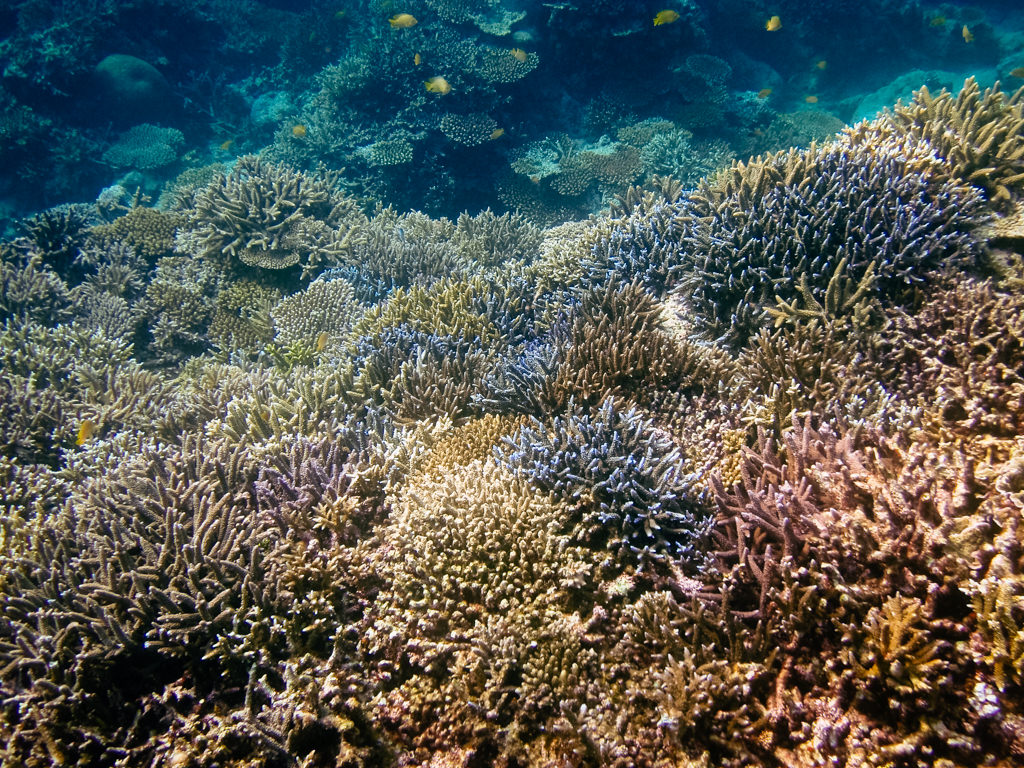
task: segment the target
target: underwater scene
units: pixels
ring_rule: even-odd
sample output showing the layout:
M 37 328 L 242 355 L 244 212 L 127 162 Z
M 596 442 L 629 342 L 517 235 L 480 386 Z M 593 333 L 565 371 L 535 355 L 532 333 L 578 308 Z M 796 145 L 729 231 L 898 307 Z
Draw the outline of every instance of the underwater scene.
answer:
M 740 768 L 955 768 L 1024 766 L 1024 8 L 1016 2 L 949 3 L 873 0 L 0 0 L 0 767 L 137 768 Z

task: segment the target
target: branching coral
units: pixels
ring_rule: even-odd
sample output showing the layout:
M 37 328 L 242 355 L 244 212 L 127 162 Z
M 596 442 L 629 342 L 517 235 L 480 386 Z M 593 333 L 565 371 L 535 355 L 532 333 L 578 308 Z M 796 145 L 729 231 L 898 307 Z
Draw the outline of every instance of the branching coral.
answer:
M 765 322 L 764 311 L 779 302 L 791 302 L 805 292 L 821 303 L 835 280 L 842 279 L 857 287 L 870 274 L 871 288 L 867 295 L 895 305 L 906 301 L 913 287 L 927 280 L 929 270 L 973 263 L 982 247 L 969 232 L 986 218 L 977 189 L 949 179 L 927 145 L 911 139 L 871 145 L 852 143 L 793 150 L 735 165 L 715 182 L 706 182 L 687 202 L 692 222 L 684 236 L 692 276 L 683 285 L 694 309 L 699 330 L 735 345 L 743 342 Z
M 244 264 L 263 269 L 283 269 L 301 262 L 304 276 L 314 274 L 324 267 L 337 263 L 350 249 L 354 232 L 364 220 L 355 203 L 336 189 L 336 179 L 330 176 L 313 176 L 262 160 L 254 156 L 246 156 L 238 159 L 230 173 L 221 176 L 196 193 L 193 208 L 188 211 L 191 232 L 201 247 L 203 255 L 217 258 L 223 254 L 237 258 Z
M 3 685 L 21 711 L 17 718 L 4 717 L 8 749 L 25 760 L 52 749 L 75 760 L 96 760 L 137 713 L 135 693 L 153 689 L 189 668 L 200 674 L 205 664 L 219 667 L 223 686 L 245 681 L 246 670 L 282 640 L 273 618 L 274 586 L 263 581 L 262 536 L 246 491 L 246 467 L 226 447 L 188 438 L 181 449 L 151 448 L 78 490 L 75 499 L 60 515 L 44 520 L 32 530 L 20 561 L 4 564 L 10 578 L 4 586 Z
M 20 255 L 5 244 L 0 246 L 0 319 L 18 317 L 48 324 L 67 318 L 70 314 L 68 288 L 53 269 L 44 264 L 40 254 Z
M 989 283 L 963 281 L 936 291 L 915 314 L 903 313 L 895 318 L 883 362 L 891 371 L 894 387 L 911 401 L 923 406 L 930 415 L 931 428 L 939 439 L 948 439 L 951 435 L 972 436 L 980 454 L 985 450 L 977 439 L 983 436 L 988 440 L 1007 440 L 1019 435 L 1024 426 L 1020 418 L 1024 405 L 1024 304 L 1020 293 L 997 292 Z
M 621 412 L 609 397 L 595 414 L 575 413 L 555 418 L 549 426 L 537 420 L 522 428 L 498 452 L 501 461 L 517 473 L 531 478 L 540 488 L 579 507 L 576 518 L 565 523 L 582 540 L 594 540 L 622 551 L 626 560 L 636 558 L 641 562 L 666 556 L 699 565 L 704 559 L 703 543 L 710 521 L 697 476 L 687 473 L 687 462 L 675 444 L 634 410 Z
M 313 348 L 340 341 L 361 315 L 362 307 L 355 299 L 353 286 L 342 278 L 327 280 L 322 278 L 312 282 L 301 291 L 284 298 L 270 310 L 276 332 L 275 340 L 283 344 L 301 342 Z M 327 339 L 320 345 L 320 334 L 327 334 Z
M 376 662 L 376 675 L 385 682 L 381 716 L 406 738 L 447 750 L 472 737 L 461 728 L 435 729 L 433 708 L 445 700 L 443 723 L 472 716 L 472 711 L 499 711 L 505 719 L 523 709 L 533 710 L 533 715 L 557 705 L 559 688 L 573 685 L 565 674 L 580 675 L 580 651 L 572 649 L 573 637 L 552 635 L 550 621 L 565 611 L 573 593 L 595 567 L 594 557 L 558 532 L 566 513 L 564 505 L 535 490 L 528 481 L 490 462 L 473 461 L 457 473 L 418 479 L 397 500 L 391 519 L 382 534 L 386 543 L 373 557 L 386 586 L 371 609 L 361 640 Z M 404 683 L 406 669 L 428 672 Z M 478 726 L 493 735 L 493 726 L 480 717 Z M 571 614 L 561 621 L 573 625 Z
M 152 263 L 158 258 L 168 254 L 174 247 L 174 235 L 180 221 L 177 215 L 142 206 L 136 206 L 109 224 L 98 225 L 92 229 L 92 236 L 108 246 L 112 243 L 120 242 L 132 247 Z
M 972 76 L 966 80 L 956 97 L 944 90 L 935 97 L 924 87 L 917 91 L 909 104 L 897 104 L 889 118 L 898 132 L 926 140 L 948 164 L 948 172 L 960 179 L 983 189 L 990 198 L 1006 202 L 1012 197 L 1019 197 L 1024 187 L 1024 90 L 1011 95 L 1005 94 L 996 86 L 982 90 Z M 886 120 L 882 121 L 882 131 L 886 130 Z M 856 137 L 857 127 L 851 130 Z

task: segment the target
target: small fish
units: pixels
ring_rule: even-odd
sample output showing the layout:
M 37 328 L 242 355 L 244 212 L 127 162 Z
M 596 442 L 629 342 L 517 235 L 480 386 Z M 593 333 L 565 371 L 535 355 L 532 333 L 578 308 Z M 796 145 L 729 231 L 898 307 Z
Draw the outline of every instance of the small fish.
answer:
M 805 102 L 809 104 L 818 104 L 819 98 L 815 95 L 809 95 L 804 98 Z
M 1024 67 L 1019 67 L 1010 71 L 1008 74 L 1012 77 L 1019 79 L 1024 79 Z
M 774 15 L 766 21 L 765 26 L 766 31 L 772 32 L 781 29 L 782 25 L 781 19 L 779 15 Z
M 505 128 L 496 128 L 490 135 L 490 140 L 495 140 L 503 136 L 505 132 Z
M 306 137 L 307 133 L 307 129 L 305 125 L 297 124 L 291 127 L 291 132 L 293 137 L 301 139 Z
M 418 21 L 414 16 L 408 13 L 401 13 L 393 16 L 388 20 L 392 28 L 409 28 L 416 25 Z
M 417 52 L 414 56 L 413 61 L 414 65 L 416 66 L 420 66 L 422 62 L 422 58 L 420 53 Z
M 773 90 L 772 88 L 766 88 L 761 89 L 757 94 L 758 99 L 766 99 L 772 94 Z
M 825 70 L 827 67 L 827 60 L 822 59 L 817 61 L 816 61 L 814 66 L 819 70 Z
M 425 87 L 428 92 L 444 95 L 450 93 L 451 87 L 447 80 L 443 77 L 439 76 L 435 76 L 425 81 Z
M 930 26 L 935 27 L 939 27 L 945 25 L 947 21 L 946 17 L 942 15 L 937 15 L 930 20 Z
M 974 36 L 967 25 L 963 25 L 961 32 L 963 38 L 966 43 L 970 43 L 974 41 Z
M 527 53 L 522 49 L 518 48 L 514 48 L 510 50 L 511 55 L 519 62 L 527 62 Z
M 315 347 L 316 352 L 323 352 L 325 348 L 326 348 L 330 338 L 329 334 L 325 330 L 318 335 L 316 340 Z
M 94 436 L 96 431 L 96 425 L 94 421 L 90 419 L 84 419 L 81 424 L 78 431 L 75 445 L 82 446 Z
M 346 13 L 346 11 L 342 10 L 338 10 L 340 11 L 335 12 L 334 17 L 336 19 L 341 19 L 345 17 Z
M 219 149 L 223 151 L 229 151 L 234 143 L 234 139 L 228 139 L 219 144 Z
M 657 13 L 653 20 L 653 25 L 658 26 L 676 22 L 680 17 L 679 13 L 670 9 L 665 9 Z

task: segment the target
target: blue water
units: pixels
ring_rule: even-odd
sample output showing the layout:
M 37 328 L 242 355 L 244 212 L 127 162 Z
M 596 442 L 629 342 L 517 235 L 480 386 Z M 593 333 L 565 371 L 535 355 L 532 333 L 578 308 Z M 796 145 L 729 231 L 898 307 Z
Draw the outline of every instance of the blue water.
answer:
M 510 209 L 530 195 L 529 174 L 509 170 L 515 159 L 554 134 L 567 135 L 579 148 L 617 140 L 617 130 L 648 119 L 669 120 L 696 140 L 693 175 L 700 175 L 701 159 L 715 154 L 702 142 L 714 139 L 718 151 L 742 159 L 785 143 L 805 143 L 830 127 L 822 118 L 787 137 L 770 128 L 777 116 L 814 110 L 845 123 L 868 115 L 921 85 L 956 87 L 971 73 L 986 85 L 999 78 L 1010 88 L 1023 83 L 1007 73 L 1024 62 L 1020 47 L 1020 17 L 1007 2 L 951 6 L 880 1 L 827 3 L 791 0 L 768 4 L 695 2 L 437 3 L 426 2 L 184 3 L 149 0 L 136 2 L 6 2 L 0 14 L 0 193 L 7 219 L 62 203 L 95 200 L 102 189 L 118 183 L 156 198 L 164 185 L 185 169 L 265 150 L 300 167 L 345 168 L 345 186 L 365 198 L 447 217 L 465 210 Z M 117 164 L 107 153 L 132 126 L 147 123 L 180 130 L 185 140 L 157 168 Z M 598 209 L 615 189 L 650 175 L 654 162 L 563 201 L 563 215 L 577 217 Z M 470 121 L 472 146 L 441 129 L 443 119 Z M 400 141 L 402 163 L 380 158 L 372 147 L 380 140 Z M 445 96 L 425 91 L 424 81 L 444 76 L 452 88 Z M 417 18 L 416 26 L 392 28 L 387 19 L 403 11 Z M 653 25 L 659 9 L 680 13 L 672 23 Z M 782 27 L 769 33 L 765 22 L 777 14 Z M 523 62 L 509 58 L 513 47 L 529 58 Z M 297 124 L 308 129 L 300 138 L 290 133 Z

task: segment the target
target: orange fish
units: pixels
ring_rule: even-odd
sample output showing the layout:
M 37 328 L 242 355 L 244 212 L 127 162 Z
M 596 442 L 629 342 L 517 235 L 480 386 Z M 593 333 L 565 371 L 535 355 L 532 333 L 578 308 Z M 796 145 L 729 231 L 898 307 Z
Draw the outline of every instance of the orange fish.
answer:
M 439 76 L 435 76 L 426 81 L 425 82 L 425 87 L 428 92 L 444 95 L 450 93 L 451 87 L 447 80 L 443 77 Z
M 970 43 L 974 41 L 974 36 L 967 25 L 963 25 L 961 32 L 963 38 L 966 43 Z
M 816 95 L 809 95 L 805 97 L 804 101 L 809 104 L 817 104 L 819 100 Z
M 758 99 L 766 99 L 772 94 L 773 90 L 772 88 L 762 88 L 757 94 Z
M 408 13 L 400 13 L 393 16 L 388 20 L 392 28 L 409 28 L 416 25 L 418 21 L 414 16 Z
M 1024 79 L 1024 67 L 1019 67 L 1010 71 L 1008 74 L 1012 77 L 1019 79 Z
M 766 31 L 772 32 L 781 29 L 782 25 L 780 17 L 777 15 L 775 15 L 766 21 L 765 26 Z
M 90 419 L 84 419 L 81 424 L 78 431 L 75 445 L 82 446 L 93 437 L 96 431 L 96 425 L 94 421 Z
M 815 67 L 819 70 L 825 70 L 827 67 L 827 62 L 824 58 L 815 62 Z
M 674 23 L 680 18 L 679 13 L 671 9 L 667 9 L 658 12 L 653 20 L 653 25 L 657 26 Z
M 318 336 L 315 343 L 315 348 L 316 352 L 323 352 L 327 346 L 330 339 L 329 335 L 326 331 L 322 331 Z
M 301 139 L 306 137 L 307 133 L 307 129 L 305 125 L 300 124 L 296 124 L 291 128 L 291 132 L 293 137 Z
M 527 61 L 527 53 L 522 49 L 518 48 L 514 48 L 510 50 L 511 55 L 518 61 L 523 62 Z

